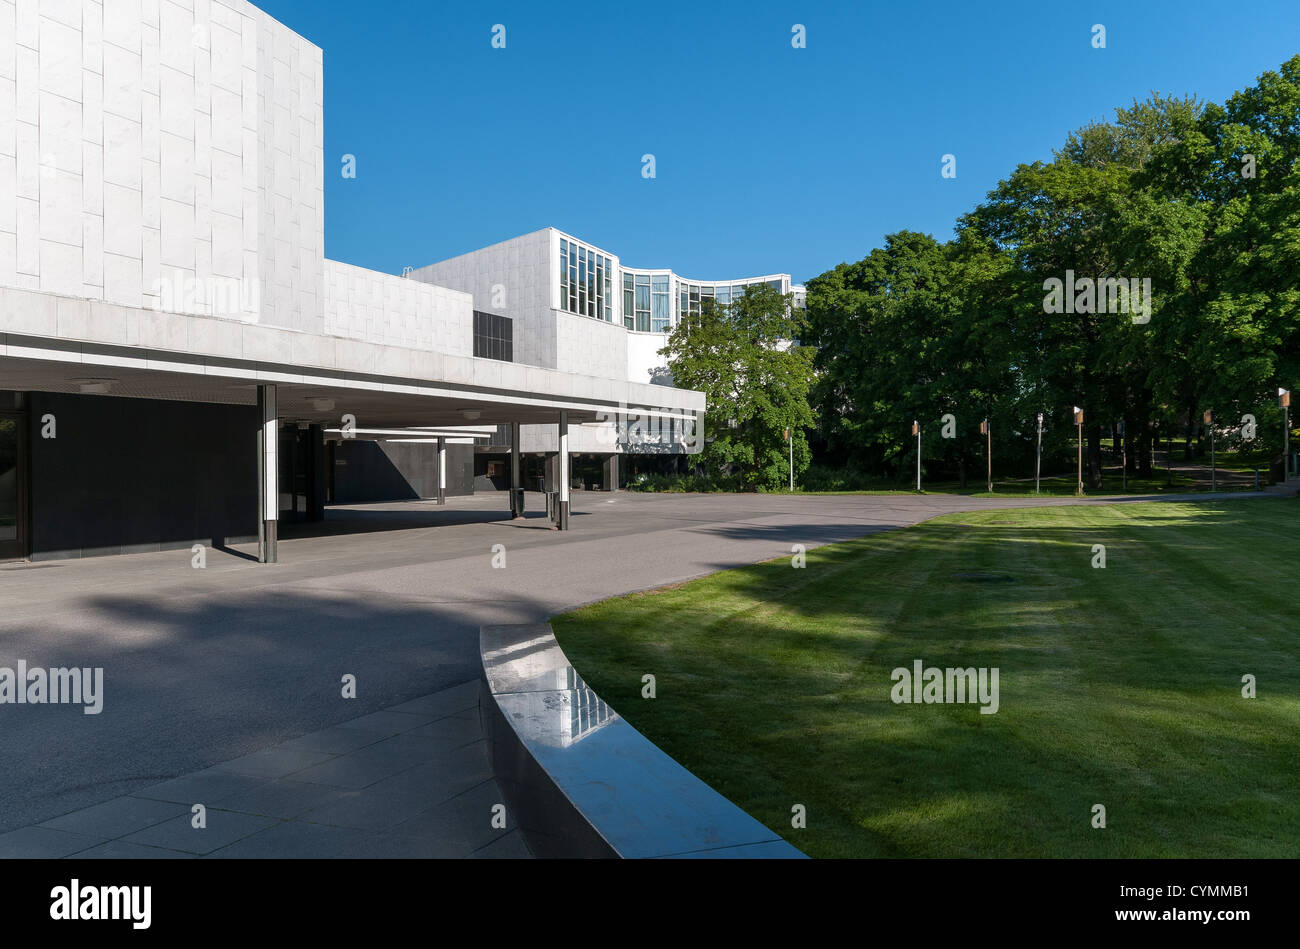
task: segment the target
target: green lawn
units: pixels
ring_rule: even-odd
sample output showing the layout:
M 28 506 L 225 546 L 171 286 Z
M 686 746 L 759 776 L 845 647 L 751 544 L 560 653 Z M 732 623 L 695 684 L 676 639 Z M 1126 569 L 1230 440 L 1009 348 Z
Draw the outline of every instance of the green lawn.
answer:
M 581 674 L 619 713 L 697 775 L 813 857 L 1126 857 L 1295 856 L 1300 850 L 1300 609 L 1291 578 L 1300 552 L 1300 501 L 1270 498 L 1189 504 L 1145 503 L 968 513 L 809 552 L 802 571 L 785 558 L 650 593 L 603 602 L 554 619 L 558 639 Z M 998 667 L 1001 708 L 986 716 L 973 704 L 893 704 L 891 672 L 918 659 L 927 666 Z M 807 808 L 807 830 L 792 830 L 789 816 L 795 803 Z M 644 673 L 656 675 L 657 699 L 640 698 Z M 1107 569 L 1092 569 L 1092 544 L 1106 545 Z M 1107 829 L 1090 827 L 1092 805 L 1107 807 Z M 1245 673 L 1258 677 L 1258 698 L 1241 697 Z

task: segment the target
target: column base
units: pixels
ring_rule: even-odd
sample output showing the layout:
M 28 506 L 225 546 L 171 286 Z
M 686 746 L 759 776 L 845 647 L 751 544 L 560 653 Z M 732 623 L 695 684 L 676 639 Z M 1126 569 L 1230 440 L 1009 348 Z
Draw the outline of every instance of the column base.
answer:
M 263 542 L 259 560 L 263 563 L 278 563 L 278 543 L 277 530 L 278 520 L 263 521 Z

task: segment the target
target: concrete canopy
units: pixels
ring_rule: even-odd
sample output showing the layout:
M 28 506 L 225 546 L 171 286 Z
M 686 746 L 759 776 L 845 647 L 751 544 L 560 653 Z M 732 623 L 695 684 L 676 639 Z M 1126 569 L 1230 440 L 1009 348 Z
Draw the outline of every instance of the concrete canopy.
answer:
M 258 384 L 276 384 L 280 419 L 337 426 L 344 414 L 354 415 L 359 428 L 552 423 L 566 410 L 571 424 L 608 420 L 613 413 L 632 410 L 644 415 L 692 419 L 705 408 L 702 393 L 476 358 L 293 331 L 232 320 L 132 308 L 17 289 L 0 289 L 0 366 L 0 388 L 253 405 Z

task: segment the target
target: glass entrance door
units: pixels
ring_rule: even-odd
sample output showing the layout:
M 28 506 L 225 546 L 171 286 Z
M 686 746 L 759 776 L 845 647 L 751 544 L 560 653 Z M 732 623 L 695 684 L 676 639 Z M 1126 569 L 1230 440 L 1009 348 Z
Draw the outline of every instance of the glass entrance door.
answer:
M 26 518 L 26 483 L 24 429 L 25 417 L 20 414 L 0 413 L 0 560 L 20 559 L 27 555 Z

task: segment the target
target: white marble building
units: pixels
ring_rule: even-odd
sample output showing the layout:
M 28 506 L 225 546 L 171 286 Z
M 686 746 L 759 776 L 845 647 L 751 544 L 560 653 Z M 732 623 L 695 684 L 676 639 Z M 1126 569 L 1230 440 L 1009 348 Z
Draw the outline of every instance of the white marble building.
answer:
M 661 348 L 684 314 L 698 312 L 703 298 L 729 303 L 753 284 L 767 284 L 783 294 L 793 294 L 793 304 L 803 306 L 804 287 L 792 284 L 788 273 L 726 280 L 694 280 L 668 270 L 626 267 L 617 256 L 551 226 L 409 272 L 411 279 L 471 293 L 475 310 L 509 318 L 512 324 L 515 360 L 571 372 L 593 371 L 603 376 L 666 387 L 673 385 Z M 611 432 L 588 427 L 574 434 L 572 450 L 593 453 L 662 453 L 681 441 L 672 433 L 631 444 Z M 555 451 L 555 438 L 551 431 L 524 428 L 524 451 Z
M 511 362 L 475 355 L 474 292 L 367 270 L 324 258 L 323 51 L 245 0 L 0 0 L 0 558 L 122 552 L 246 535 L 254 501 L 264 553 L 274 551 L 273 524 L 285 501 L 319 511 L 322 490 L 300 489 L 306 457 L 318 478 L 323 433 L 340 432 L 350 416 L 359 430 L 421 429 L 441 454 L 466 425 L 544 425 L 556 440 L 629 404 L 688 425 L 704 410 L 702 394 L 627 381 L 620 330 L 566 314 L 567 335 L 537 333 Z M 521 275 L 548 280 L 543 249 L 511 258 Z M 42 418 L 59 416 L 58 441 L 41 435 Z M 280 445 L 293 449 L 288 471 Z

